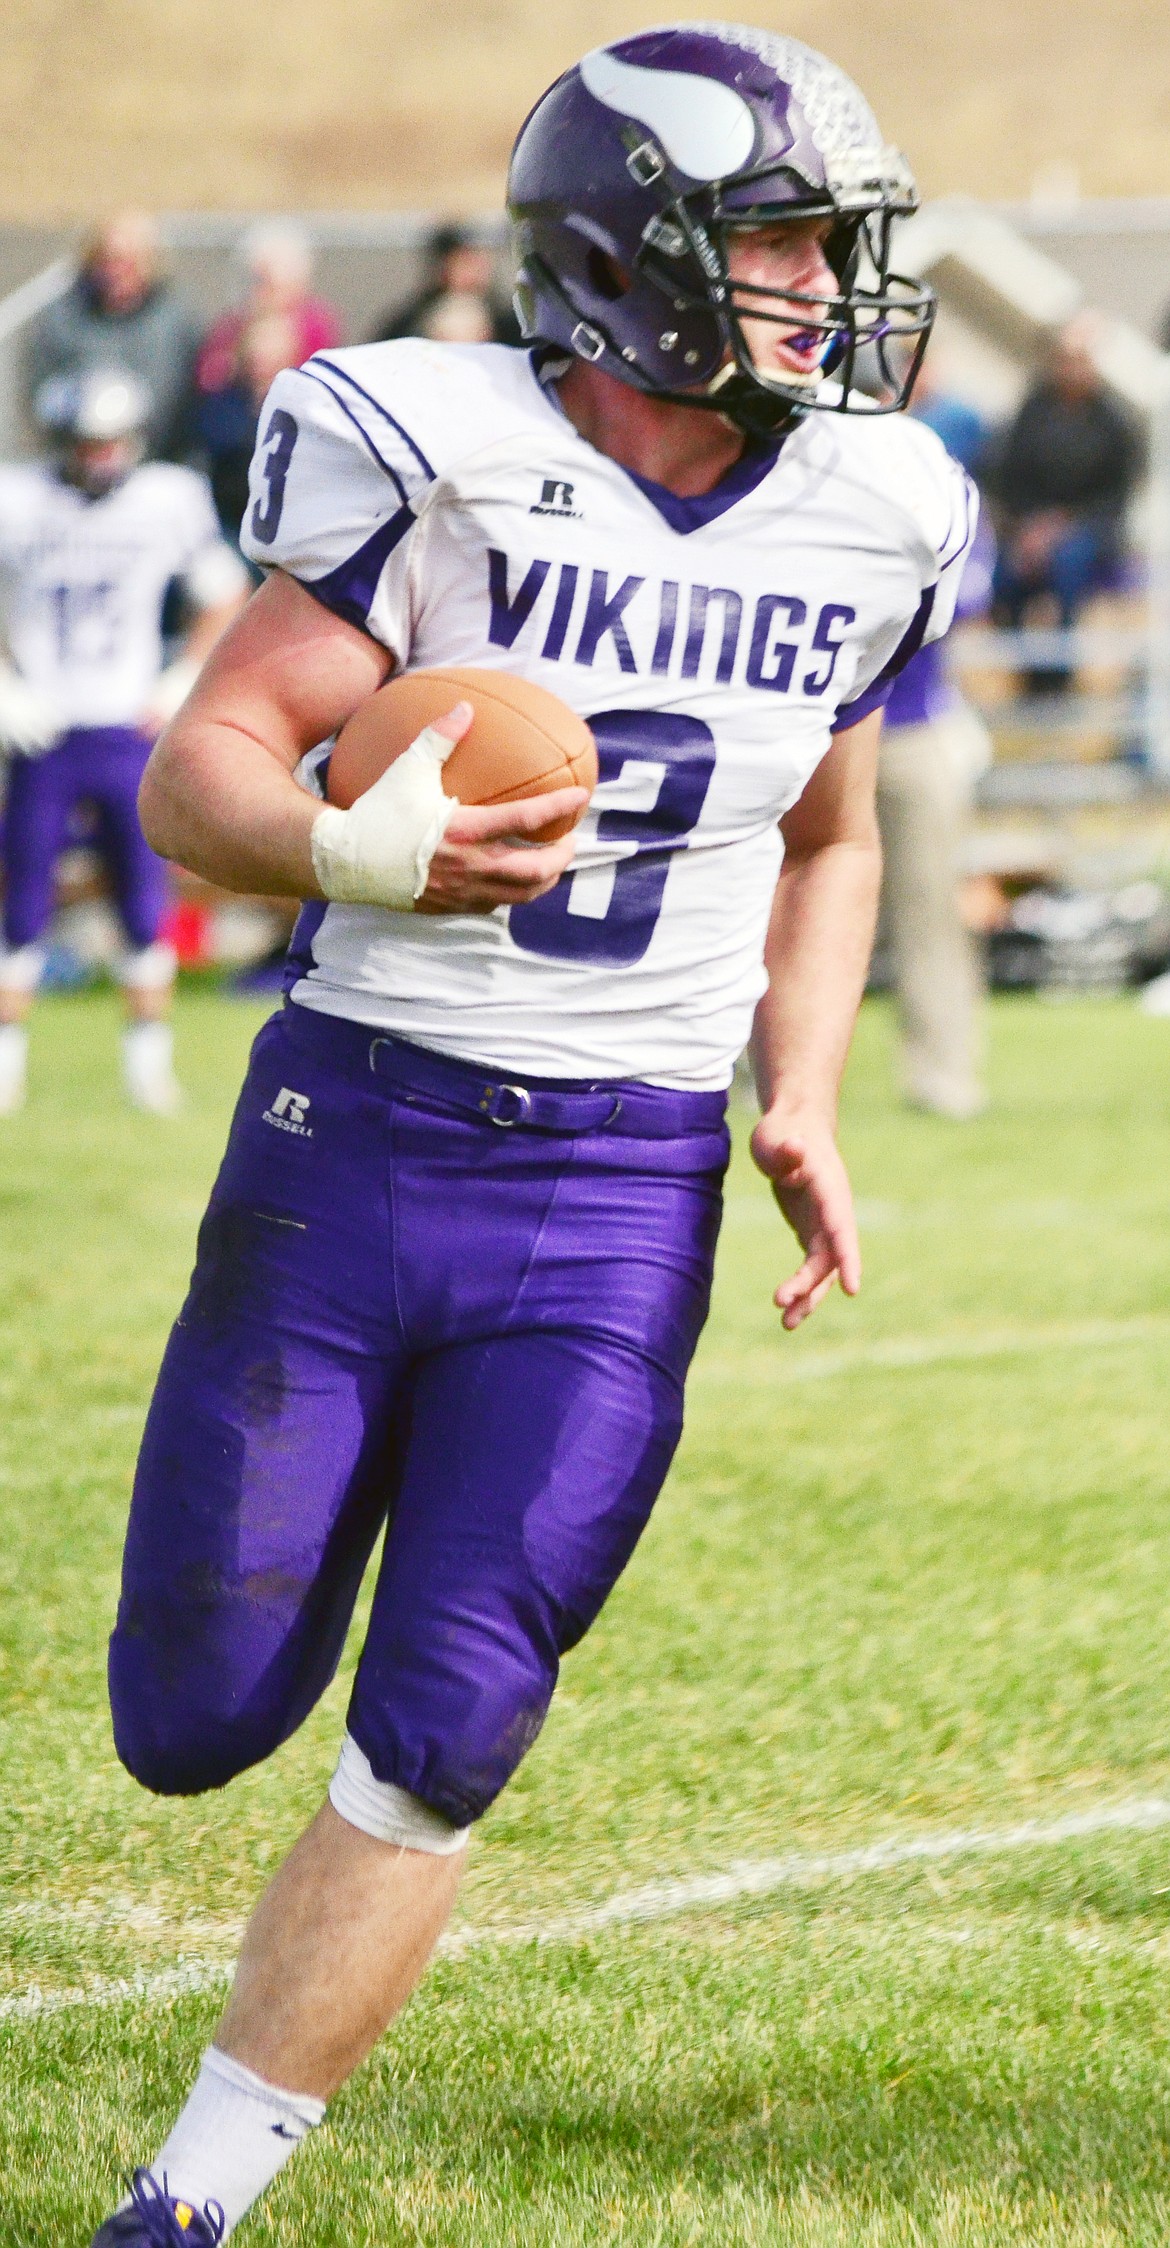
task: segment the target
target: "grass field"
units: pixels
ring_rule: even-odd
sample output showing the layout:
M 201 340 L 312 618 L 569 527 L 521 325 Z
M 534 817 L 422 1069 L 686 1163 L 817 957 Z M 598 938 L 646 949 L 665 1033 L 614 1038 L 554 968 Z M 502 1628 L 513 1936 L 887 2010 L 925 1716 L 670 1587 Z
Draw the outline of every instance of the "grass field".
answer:
M 1170 2220 L 1170 1737 L 1170 1516 L 1164 1402 L 1170 1347 L 1168 1029 L 1120 1001 L 995 1009 L 991 1114 L 964 1129 L 904 1115 L 892 1097 L 888 1015 L 865 1009 L 844 1122 L 866 1238 L 866 1290 L 785 1339 L 768 1300 L 790 1252 L 742 1149 L 731 1177 L 715 1310 L 696 1368 L 684 1448 L 650 1532 L 603 1620 L 570 1662 L 546 1732 L 474 1846 L 458 1926 L 476 1936 L 441 1959 L 417 2001 L 238 2238 L 245 2248 L 790 2244 L 1154 2243 Z M 177 1301 L 256 1010 L 187 994 L 179 1026 L 191 1111 L 171 1128 L 122 1114 L 116 1088 L 111 999 L 49 1001 L 36 1020 L 33 1105 L 0 1137 L 0 2240 L 5 2248 L 82 2248 L 125 2166 L 152 2153 L 207 2041 L 239 1918 L 319 1798 L 336 1752 L 345 1681 L 272 1765 L 193 1805 L 150 1801 L 114 1763 L 102 1667 L 134 1447 L 165 1328 Z M 572 1920 L 616 1894 L 738 1868 L 719 1895 L 667 1894 L 607 1926 Z M 868 1844 L 943 1837 L 939 1855 L 858 1861 Z M 742 1866 L 797 1855 L 768 1882 Z

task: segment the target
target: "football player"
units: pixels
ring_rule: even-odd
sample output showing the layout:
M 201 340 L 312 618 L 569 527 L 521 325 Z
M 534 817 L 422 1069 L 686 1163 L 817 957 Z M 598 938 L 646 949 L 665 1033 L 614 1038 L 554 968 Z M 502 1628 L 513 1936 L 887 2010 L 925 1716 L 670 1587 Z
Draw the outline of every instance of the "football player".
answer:
M 68 839 L 71 817 L 83 802 L 97 811 L 99 843 L 112 879 L 126 944 L 118 966 L 129 1018 L 122 1049 L 127 1094 L 141 1108 L 169 1114 L 179 1101 L 167 1015 L 175 968 L 174 952 L 159 938 L 167 901 L 166 868 L 141 835 L 135 799 L 153 739 L 183 700 L 203 657 L 246 597 L 247 575 L 220 535 L 206 481 L 187 467 L 140 462 L 151 401 L 143 384 L 123 371 L 98 369 L 48 380 L 37 394 L 36 418 L 49 450 L 41 462 L 0 467 L 0 742 L 11 753 L 3 836 L 3 947 L 0 951 L 0 1116 L 19 1110 L 26 1094 L 27 1020 L 43 968 L 43 938 L 52 914 L 54 865 Z M 164 670 L 161 625 L 164 595 L 173 580 L 180 580 L 194 615 L 180 655 Z
M 873 798 L 881 704 L 899 664 L 947 623 L 972 516 L 970 490 L 931 433 L 898 417 L 933 304 L 890 270 L 890 232 L 915 191 L 852 82 L 797 40 L 721 23 L 646 32 L 592 53 L 545 94 L 520 132 L 509 183 L 529 352 L 408 340 L 323 354 L 277 380 L 261 422 L 244 548 L 272 572 L 153 755 L 142 804 L 154 845 L 224 885 L 305 898 L 283 1009 L 260 1033 L 144 1434 L 109 1671 L 118 1752 L 147 1788 L 178 1795 L 222 1786 L 293 1733 L 335 1670 L 368 1554 L 386 1528 L 371 1618 L 330 1794 L 255 1912 L 227 2010 L 176 2127 L 98 2243 L 215 2242 L 241 2219 L 411 1992 L 452 1907 L 466 1840 L 541 1729 L 563 1655 L 585 1633 L 637 1543 L 680 1436 L 684 1377 L 708 1306 L 733 1062 L 751 1034 L 762 1111 L 752 1148 L 804 1253 L 775 1296 L 787 1329 L 860 1274 L 849 1186 L 835 1142 L 836 1095 L 869 955 L 880 869 Z M 438 776 L 467 708 L 430 730 L 348 811 L 313 800 L 296 769 L 395 669 L 458 663 L 534 678 L 590 719 L 602 779 L 576 832 L 552 845 L 525 841 L 583 799 L 575 790 L 495 809 L 454 806 Z

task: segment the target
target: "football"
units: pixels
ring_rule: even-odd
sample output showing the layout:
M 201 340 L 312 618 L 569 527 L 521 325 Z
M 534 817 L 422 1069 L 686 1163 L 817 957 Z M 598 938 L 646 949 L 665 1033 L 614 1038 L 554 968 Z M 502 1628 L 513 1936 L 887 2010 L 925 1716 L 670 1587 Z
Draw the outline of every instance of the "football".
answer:
M 499 805 L 573 785 L 593 789 L 599 776 L 596 746 L 588 724 L 553 693 L 525 679 L 507 673 L 475 668 L 452 667 L 409 671 L 392 679 L 359 707 L 340 732 L 330 758 L 326 790 L 331 803 L 348 809 L 427 726 L 446 715 L 460 700 L 470 703 L 475 714 L 467 734 L 454 748 L 442 771 L 444 791 L 468 805 Z M 578 815 L 552 821 L 532 838 L 541 842 L 557 840 L 575 824 Z

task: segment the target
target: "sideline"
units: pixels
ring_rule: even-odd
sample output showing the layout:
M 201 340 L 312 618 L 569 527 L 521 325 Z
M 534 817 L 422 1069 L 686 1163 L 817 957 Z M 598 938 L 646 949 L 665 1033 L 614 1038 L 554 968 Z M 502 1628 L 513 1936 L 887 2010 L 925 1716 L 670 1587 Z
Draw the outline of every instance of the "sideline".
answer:
M 524 1923 L 473 1926 L 450 1931 L 439 1941 L 439 1956 L 458 1957 L 474 1949 L 573 1943 L 611 1928 L 643 1924 L 774 1893 L 788 1887 L 807 1887 L 966 1856 L 997 1855 L 1047 1848 L 1110 1833 L 1149 1833 L 1170 1826 L 1170 1798 L 1146 1798 L 1099 1806 L 1051 1820 L 1032 1819 L 1007 1828 L 972 1828 L 888 1838 L 870 1845 L 834 1853 L 797 1853 L 763 1860 L 734 1862 L 722 1872 L 651 1884 L 610 1895 L 593 1906 Z M 0 2021 L 32 2019 L 77 2008 L 109 2009 L 126 2003 L 149 2002 L 205 1992 L 226 1983 L 232 1971 L 232 1962 L 191 1956 L 166 1969 L 118 1977 L 100 1976 L 68 1989 L 46 1990 L 36 1985 L 0 1999 Z M 237 1935 L 239 1924 L 223 1924 L 222 1935 Z

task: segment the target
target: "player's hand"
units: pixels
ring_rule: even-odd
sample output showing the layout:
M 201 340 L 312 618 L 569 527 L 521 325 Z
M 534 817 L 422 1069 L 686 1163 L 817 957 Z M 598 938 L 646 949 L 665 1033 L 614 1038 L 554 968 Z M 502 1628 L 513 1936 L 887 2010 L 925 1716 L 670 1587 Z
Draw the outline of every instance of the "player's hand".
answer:
M 498 907 L 528 903 L 553 888 L 571 862 L 575 846 L 572 832 L 555 843 L 537 844 L 530 839 L 543 828 L 583 808 L 589 793 L 581 788 L 566 788 L 539 797 L 520 799 L 506 806 L 464 806 L 453 800 L 453 809 L 430 856 L 426 885 L 414 906 L 422 913 L 490 913 Z M 469 704 L 461 703 L 429 731 L 445 738 L 452 746 L 465 735 L 474 717 Z
M 37 688 L 26 681 L 12 666 L 0 659 L 0 747 L 29 756 L 39 755 L 52 748 L 60 737 L 61 727 L 50 702 Z
M 506 806 L 458 806 L 431 858 L 428 883 L 415 909 L 427 913 L 489 913 L 498 907 L 528 903 L 552 889 L 571 864 L 575 840 L 572 832 L 553 843 L 535 844 L 530 838 L 553 822 L 578 811 L 589 800 L 586 789 L 568 788 L 533 798 L 519 799 Z
M 432 913 L 489 912 L 500 906 L 527 902 L 554 886 L 573 856 L 573 835 L 543 846 L 526 840 L 556 819 L 585 805 L 588 791 L 568 789 L 498 807 L 465 807 L 442 790 L 443 763 L 474 720 L 471 705 L 460 702 L 447 716 L 428 727 L 348 810 L 328 805 L 317 817 L 310 839 L 314 867 L 323 895 L 333 900 Z
M 752 1155 L 759 1169 L 770 1179 L 777 1204 L 807 1254 L 798 1272 L 776 1289 L 774 1298 L 788 1330 L 796 1329 L 818 1306 L 836 1278 L 847 1295 L 856 1295 L 861 1281 L 860 1249 L 849 1179 L 829 1122 L 815 1113 L 770 1112 L 761 1119 L 752 1136 Z

